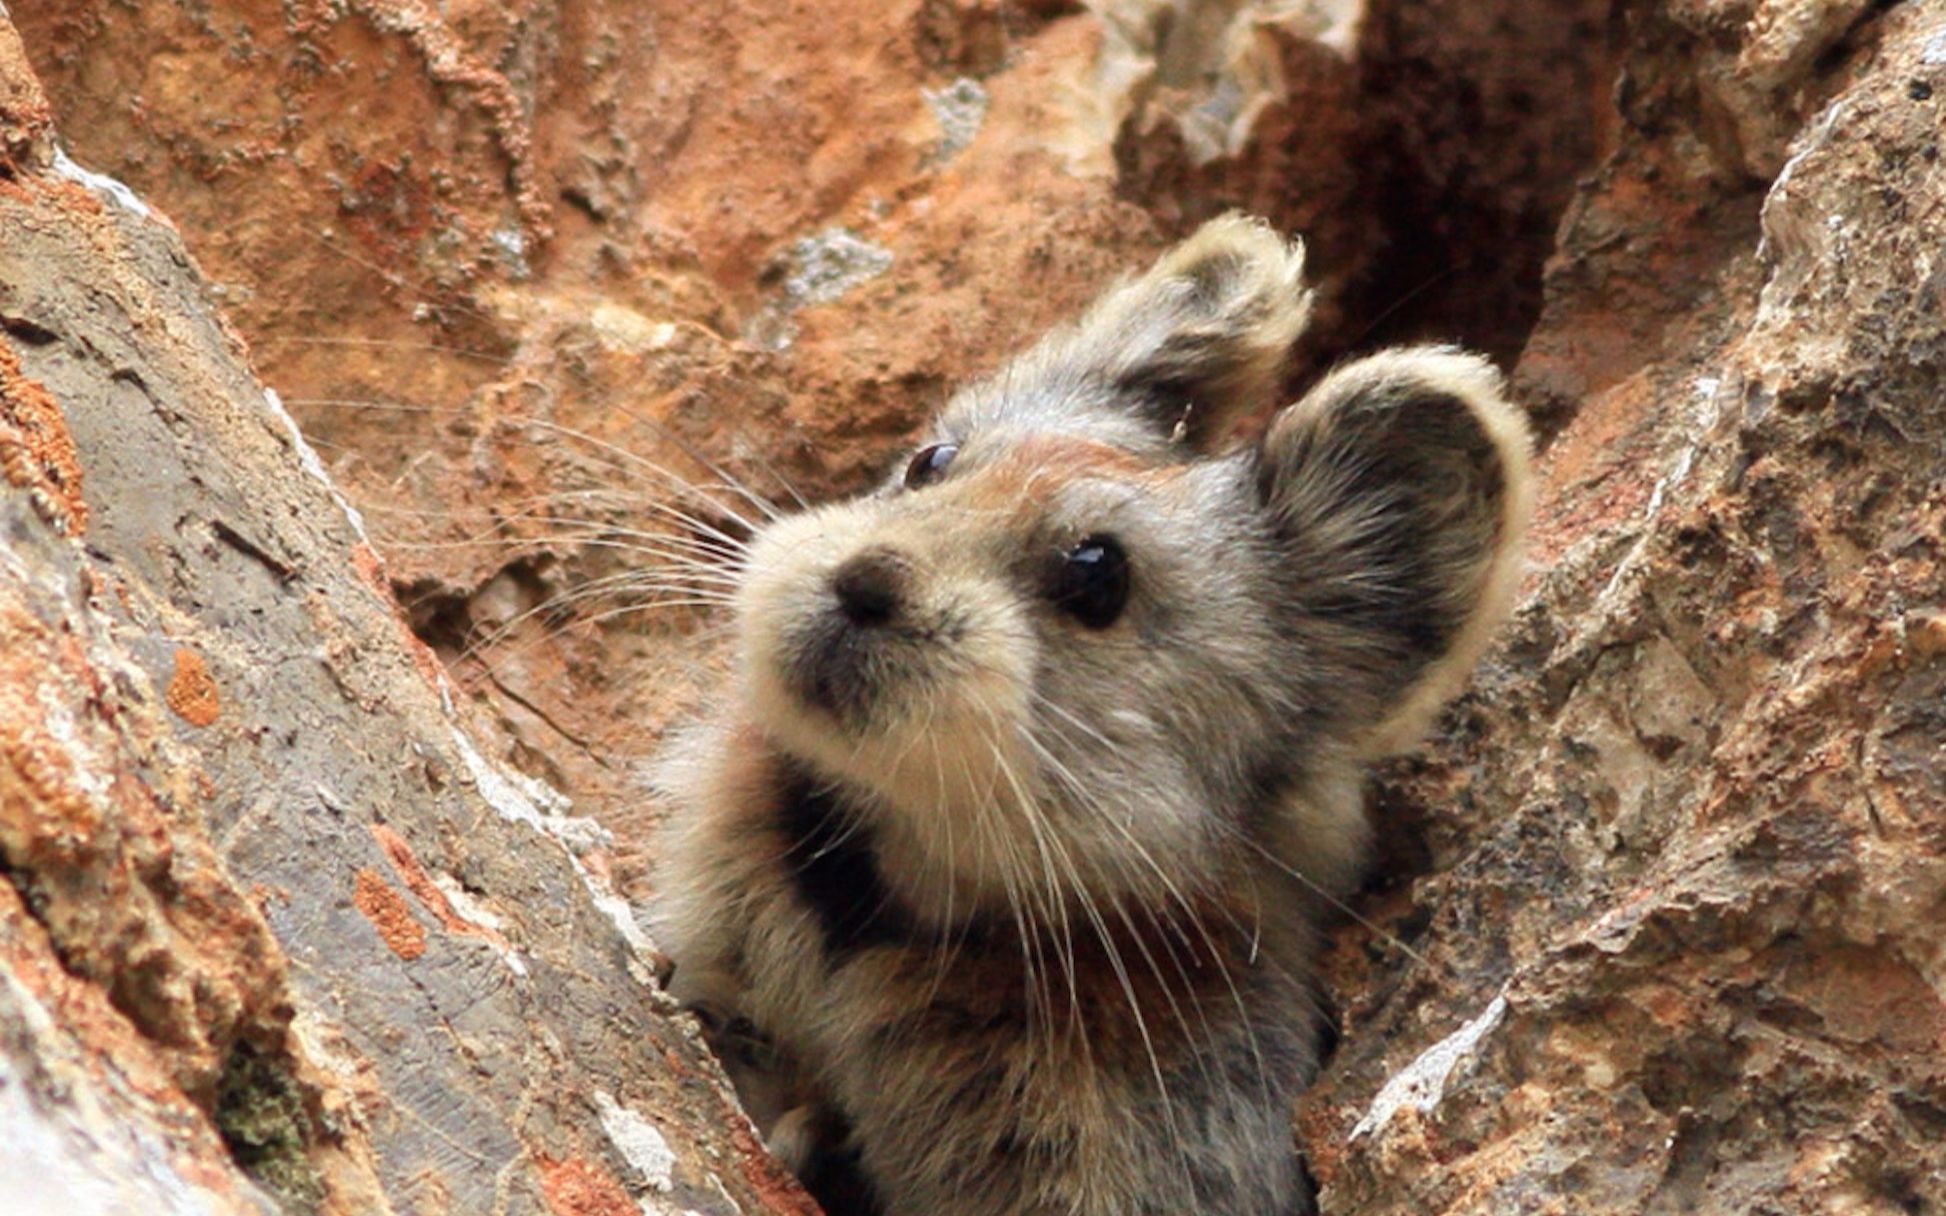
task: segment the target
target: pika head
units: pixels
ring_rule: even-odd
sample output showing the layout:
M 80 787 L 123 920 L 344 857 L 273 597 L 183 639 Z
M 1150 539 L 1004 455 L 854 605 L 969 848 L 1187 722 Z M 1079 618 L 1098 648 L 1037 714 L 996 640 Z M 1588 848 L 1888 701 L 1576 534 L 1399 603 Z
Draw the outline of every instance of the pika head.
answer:
M 1356 865 L 1363 819 L 1304 810 L 1331 802 L 1362 761 L 1410 742 L 1470 668 L 1508 602 L 1528 503 L 1525 429 L 1486 362 L 1448 348 L 1398 349 L 1343 367 L 1273 418 L 1258 441 L 1232 443 L 1233 423 L 1276 405 L 1283 363 L 1310 310 L 1300 249 L 1253 220 L 1218 219 L 991 377 L 955 395 L 887 481 L 865 497 L 780 520 L 753 540 L 736 602 L 745 711 L 779 749 L 846 790 L 898 895 L 920 912 L 1006 903 L 1024 889 L 1136 898 L 1231 869 L 1217 862 L 1245 840 L 1295 831 L 1290 861 L 1330 885 Z

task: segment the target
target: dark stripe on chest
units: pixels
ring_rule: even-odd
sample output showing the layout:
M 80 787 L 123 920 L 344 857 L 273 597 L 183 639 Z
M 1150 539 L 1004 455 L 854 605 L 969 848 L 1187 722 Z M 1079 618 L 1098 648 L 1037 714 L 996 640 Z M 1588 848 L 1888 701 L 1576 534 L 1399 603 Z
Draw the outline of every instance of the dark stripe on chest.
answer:
M 910 916 L 893 896 L 879 871 L 872 830 L 846 809 L 839 791 L 804 774 L 794 774 L 787 783 L 777 819 L 788 846 L 783 859 L 798 895 L 816 918 L 827 953 L 834 963 L 870 946 L 905 942 L 915 930 Z

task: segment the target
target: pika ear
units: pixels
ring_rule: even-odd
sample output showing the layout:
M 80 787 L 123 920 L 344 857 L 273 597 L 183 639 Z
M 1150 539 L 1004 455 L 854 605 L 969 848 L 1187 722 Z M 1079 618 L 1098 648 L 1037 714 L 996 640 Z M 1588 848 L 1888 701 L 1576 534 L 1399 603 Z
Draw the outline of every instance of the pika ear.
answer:
M 1074 350 L 1123 402 L 1152 426 L 1202 447 L 1220 437 L 1241 412 L 1272 403 L 1288 353 L 1310 315 L 1311 293 L 1303 286 L 1303 248 L 1300 242 L 1287 242 L 1261 221 L 1234 214 L 1210 221 L 1140 275 L 1110 290 L 1078 321 L 1073 336 Z
M 1381 755 L 1409 747 L 1460 686 L 1511 606 L 1519 579 L 1523 541 L 1533 499 L 1529 433 L 1522 414 L 1505 399 L 1501 376 L 1481 358 L 1442 346 L 1392 350 L 1340 368 L 1273 420 L 1259 450 L 1258 485 L 1292 573 L 1294 625 L 1344 669 L 1361 721 L 1346 723 L 1365 755 Z
M 1302 244 L 1283 240 L 1267 224 L 1237 214 L 1212 220 L 1145 271 L 1108 289 L 1077 322 L 1056 330 L 988 382 L 962 396 L 963 425 L 1027 415 L 1043 422 L 1085 419 L 1097 435 L 1123 424 L 1136 423 L 1134 434 L 1206 447 L 1223 435 L 1240 412 L 1272 404 L 1289 350 L 1308 318 L 1312 296 L 1302 283 Z

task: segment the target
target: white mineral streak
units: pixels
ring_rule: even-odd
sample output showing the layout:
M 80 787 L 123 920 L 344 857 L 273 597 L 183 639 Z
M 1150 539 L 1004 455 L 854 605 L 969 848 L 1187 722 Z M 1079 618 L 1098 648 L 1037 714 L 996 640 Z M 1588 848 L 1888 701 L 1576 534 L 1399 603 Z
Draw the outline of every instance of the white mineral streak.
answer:
M 1411 1064 L 1388 1080 L 1351 1133 L 1353 1139 L 1381 1129 L 1401 1107 L 1409 1104 L 1422 1113 L 1431 1112 L 1443 1098 L 1446 1085 L 1460 1063 L 1502 1019 L 1507 1008 L 1505 985 L 1481 1014 L 1420 1054 Z
M 1922 50 L 1922 60 L 1928 65 L 1946 64 L 1946 28 L 1942 28 L 1929 37 Z
M 528 249 L 525 234 L 517 228 L 508 227 L 496 230 L 489 234 L 490 239 L 501 255 L 516 281 L 531 277 L 531 268 L 527 260 Z
M 504 964 L 519 977 L 526 978 L 529 973 L 526 963 L 518 951 L 495 940 L 493 936 L 502 933 L 503 923 L 499 917 L 473 897 L 457 880 L 444 873 L 432 872 L 430 876 L 433 883 L 446 898 L 454 914 L 462 920 L 490 933 L 486 940 L 492 945 Z
M 52 166 L 54 172 L 85 187 L 95 193 L 111 200 L 126 210 L 144 219 L 155 218 L 154 213 L 144 201 L 127 186 L 114 178 L 88 170 L 75 162 L 57 144 L 54 148 Z
M 891 250 L 868 240 L 846 227 L 834 226 L 796 240 L 778 256 L 785 273 L 780 293 L 753 316 L 745 328 L 745 339 L 773 352 L 788 349 L 798 332 L 794 314 L 803 307 L 835 301 L 855 287 L 884 273 L 895 261 Z
M 523 823 L 543 833 L 548 830 L 542 811 L 528 794 L 511 780 L 505 772 L 482 756 L 462 731 L 455 729 L 453 735 L 455 745 L 467 767 L 476 789 L 487 802 L 507 820 Z
M 305 438 L 276 391 L 266 386 L 264 393 L 266 403 L 274 418 L 280 421 L 304 471 L 324 487 L 349 521 L 361 541 L 369 546 L 371 542 L 361 515 L 336 486 L 323 465 L 315 450 Z
M 669 1192 L 674 1186 L 673 1171 L 677 1157 L 660 1132 L 647 1118 L 620 1103 L 608 1092 L 597 1090 L 594 1097 L 601 1124 L 612 1143 L 645 1184 L 659 1191 Z
M 65 785 L 84 794 L 97 805 L 107 801 L 113 784 L 107 774 L 115 770 L 103 760 L 83 736 L 81 724 L 74 714 L 72 705 L 63 698 L 63 689 L 55 681 L 46 681 L 36 687 L 35 692 L 40 714 L 40 723 L 46 733 L 65 753 L 67 765 L 62 777 Z
M 979 81 L 965 76 L 940 89 L 922 89 L 922 95 L 941 131 L 941 141 L 934 154 L 938 160 L 948 159 L 971 145 L 982 127 L 989 105 L 989 95 Z
M 1651 541 L 1660 534 L 1653 525 L 1666 504 L 1670 492 L 1683 484 L 1693 469 L 1696 455 L 1721 418 L 1723 379 L 1707 375 L 1696 378 L 1686 422 L 1669 467 L 1653 486 L 1642 513 L 1637 536 L 1627 552 L 1617 564 L 1589 612 L 1589 630 L 1605 630 L 1626 603 L 1621 590 L 1646 569 L 1651 550 Z
M 891 251 L 864 238 L 844 227 L 831 227 L 793 242 L 788 255 L 790 267 L 784 282 L 784 294 L 792 308 L 839 299 L 853 287 L 878 276 L 892 265 L 894 257 Z
M 565 796 L 533 778 L 501 769 L 481 755 L 462 730 L 455 728 L 452 737 L 480 795 L 506 819 L 527 825 L 560 843 L 594 903 L 611 921 L 631 951 L 627 963 L 631 976 L 644 985 L 653 985 L 654 944 L 636 920 L 631 906 L 581 863 L 576 854 L 609 842 L 609 834 L 592 820 L 563 813 L 572 806 Z

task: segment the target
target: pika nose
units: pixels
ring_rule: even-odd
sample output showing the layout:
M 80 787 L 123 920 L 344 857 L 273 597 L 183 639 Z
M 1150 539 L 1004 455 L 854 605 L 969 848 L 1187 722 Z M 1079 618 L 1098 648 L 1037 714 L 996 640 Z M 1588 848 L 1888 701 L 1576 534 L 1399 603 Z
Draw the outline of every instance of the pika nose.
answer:
M 871 549 L 857 554 L 840 565 L 831 575 L 831 584 L 841 610 L 848 620 L 859 627 L 873 627 L 890 623 L 899 612 L 907 577 L 906 564 L 895 552 L 883 549 Z

